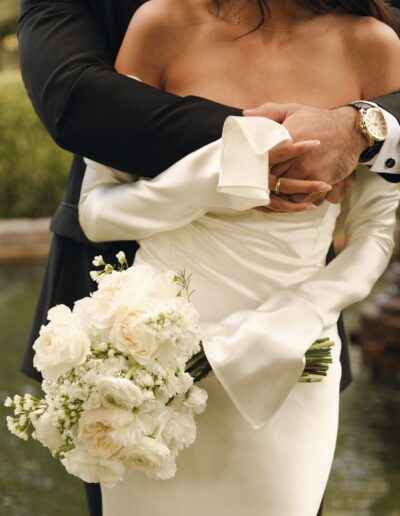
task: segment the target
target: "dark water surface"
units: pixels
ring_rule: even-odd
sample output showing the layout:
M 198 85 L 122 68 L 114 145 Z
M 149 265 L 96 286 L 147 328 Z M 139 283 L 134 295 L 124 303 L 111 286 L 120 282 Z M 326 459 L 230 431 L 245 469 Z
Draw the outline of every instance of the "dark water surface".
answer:
M 365 373 L 358 369 L 359 358 L 357 349 L 352 349 L 355 374 L 355 382 L 342 396 L 341 424 L 336 457 L 329 484 L 324 516 L 400 516 L 400 388 L 372 384 Z M 6 410 L 0 406 L 0 516 L 86 516 L 85 501 L 81 483 L 64 472 L 63 468 L 35 441 L 23 442 L 7 432 L 5 422 Z M 24 377 L 18 369 L 42 277 L 43 266 L 0 266 L 0 349 L 2 358 L 0 364 L 0 399 L 1 405 L 7 395 L 28 392 L 39 394 L 38 386 Z

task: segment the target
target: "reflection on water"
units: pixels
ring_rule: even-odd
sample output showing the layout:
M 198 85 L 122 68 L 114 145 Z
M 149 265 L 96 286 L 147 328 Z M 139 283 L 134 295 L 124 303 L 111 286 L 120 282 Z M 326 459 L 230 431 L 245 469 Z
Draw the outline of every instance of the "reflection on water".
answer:
M 342 396 L 342 404 L 340 428 L 337 451 L 328 489 L 326 508 L 326 516 L 400 516 L 400 388 L 372 384 L 367 377 L 355 368 L 355 382 Z M 358 355 L 354 349 L 352 364 L 357 364 Z
M 24 443 L 7 432 L 5 422 L 5 409 L 1 406 L 0 411 L 0 514 L 6 516 L 82 516 L 86 515 L 84 495 L 79 481 L 64 473 L 63 469 L 42 446 L 35 442 Z M 38 386 L 19 372 L 19 365 L 42 277 L 42 266 L 19 266 L 15 268 L 7 267 L 0 267 L 0 350 L 1 354 L 0 371 L 0 405 L 9 394 L 29 392 L 39 394 Z
M 393 387 L 374 385 L 355 366 L 355 382 L 342 396 L 341 426 L 336 457 L 329 484 L 324 516 L 400 516 L 400 390 Z M 5 410 L 0 407 L 0 514 L 11 516 L 84 516 L 86 512 L 84 495 L 80 482 L 66 474 L 61 466 L 36 442 L 26 443 L 8 434 L 5 424 Z M 2 359 L 0 363 L 0 403 L 8 394 L 30 392 L 38 394 L 38 386 L 24 377 L 18 370 L 23 349 L 37 297 L 42 275 L 42 266 L 20 266 L 12 268 L 2 266 L 0 270 L 0 347 Z M 353 352 L 353 365 L 359 361 L 356 348 Z

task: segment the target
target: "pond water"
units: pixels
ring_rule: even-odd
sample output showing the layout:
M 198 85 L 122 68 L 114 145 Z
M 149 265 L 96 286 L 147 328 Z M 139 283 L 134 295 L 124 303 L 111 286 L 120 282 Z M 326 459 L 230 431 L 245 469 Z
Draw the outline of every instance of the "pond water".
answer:
M 37 297 L 44 268 L 40 265 L 0 267 L 0 349 L 2 356 L 0 369 L 0 515 L 8 516 L 86 516 L 84 493 L 80 482 L 65 473 L 63 469 L 36 441 L 25 443 L 8 433 L 5 423 L 6 412 L 2 405 L 6 395 L 28 392 L 39 394 L 38 385 L 24 377 L 19 371 L 19 365 Z M 400 516 L 400 387 L 373 384 L 365 373 L 357 365 L 359 361 L 358 351 L 355 347 L 352 351 L 355 376 L 354 384 L 342 395 L 341 421 L 338 446 L 326 497 L 324 516 Z M 348 315 L 351 324 L 354 319 L 354 312 Z

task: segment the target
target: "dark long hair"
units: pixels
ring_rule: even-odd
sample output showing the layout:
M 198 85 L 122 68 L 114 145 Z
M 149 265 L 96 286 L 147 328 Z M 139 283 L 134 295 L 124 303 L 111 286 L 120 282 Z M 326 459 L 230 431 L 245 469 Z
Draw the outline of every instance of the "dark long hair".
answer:
M 392 11 L 388 3 L 384 0 L 296 0 L 299 5 L 308 10 L 320 14 L 325 14 L 330 12 L 347 13 L 363 16 L 371 16 L 393 27 L 394 21 Z M 249 32 L 253 32 L 262 26 L 268 17 L 268 0 L 256 0 L 259 11 L 259 17 L 258 24 Z M 218 8 L 219 6 L 219 0 L 215 0 Z

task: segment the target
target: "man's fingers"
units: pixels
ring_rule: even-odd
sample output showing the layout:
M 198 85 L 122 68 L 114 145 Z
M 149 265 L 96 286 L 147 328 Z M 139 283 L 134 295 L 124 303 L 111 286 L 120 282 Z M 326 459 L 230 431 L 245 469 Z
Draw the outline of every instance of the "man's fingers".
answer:
M 274 175 L 270 174 L 269 179 L 269 188 L 273 193 L 276 189 L 279 180 L 279 192 L 285 194 L 291 195 L 296 194 L 317 194 L 326 193 L 332 190 L 331 186 L 321 181 L 315 181 L 301 180 L 286 178 L 282 178 L 277 179 Z
M 281 124 L 286 118 L 288 114 L 289 110 L 289 105 L 285 104 L 280 104 L 268 102 L 261 105 L 255 108 L 251 109 L 247 109 L 243 111 L 243 116 L 256 116 L 265 117 L 273 120 Z
M 269 153 L 269 163 L 271 168 L 280 164 L 288 161 L 293 160 L 303 155 L 313 151 L 320 146 L 320 140 L 308 140 L 290 144 L 283 145 L 273 148 Z
M 271 195 L 270 204 L 266 207 L 255 208 L 262 211 L 270 212 L 268 211 L 287 213 L 292 213 L 315 210 L 316 206 L 310 203 L 299 203 L 297 204 L 285 199 L 278 197 L 280 196 Z

